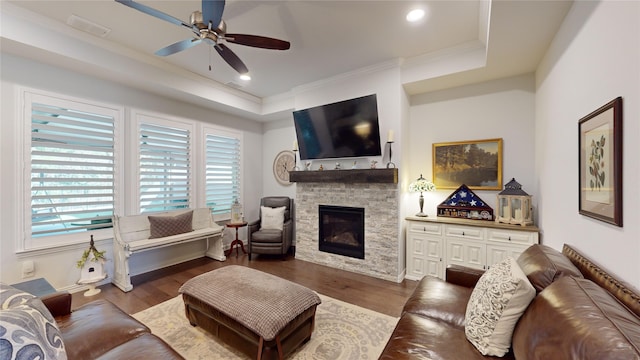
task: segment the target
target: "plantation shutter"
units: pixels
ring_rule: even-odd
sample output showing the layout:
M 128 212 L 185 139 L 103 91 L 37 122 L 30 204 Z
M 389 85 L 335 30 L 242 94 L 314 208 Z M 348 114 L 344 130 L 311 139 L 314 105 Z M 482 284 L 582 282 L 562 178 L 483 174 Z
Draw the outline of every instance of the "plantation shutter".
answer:
M 240 140 L 233 137 L 228 137 L 211 134 L 207 134 L 206 139 L 206 206 L 211 208 L 214 215 L 219 215 L 230 214 L 231 210 L 231 206 L 235 200 L 241 201 L 240 196 Z
M 140 153 L 140 213 L 165 211 L 190 207 L 189 203 L 191 190 L 191 135 L 189 130 L 180 128 L 147 123 L 140 123 L 139 149 Z
M 111 227 L 114 205 L 114 117 L 56 106 L 31 102 L 31 170 L 30 174 L 31 196 L 31 237 L 38 237 L 92 230 Z

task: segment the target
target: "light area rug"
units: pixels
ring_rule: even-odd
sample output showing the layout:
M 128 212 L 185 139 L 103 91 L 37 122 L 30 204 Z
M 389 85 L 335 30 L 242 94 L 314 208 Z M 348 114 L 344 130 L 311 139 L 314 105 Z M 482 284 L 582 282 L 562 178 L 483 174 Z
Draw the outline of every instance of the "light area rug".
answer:
M 355 360 L 378 359 L 399 319 L 319 294 L 322 302 L 316 309 L 315 328 L 310 340 L 288 358 L 291 359 L 314 360 Z M 191 326 L 185 315 L 182 297 L 179 296 L 132 315 L 151 329 L 152 333 L 160 337 L 187 359 L 247 359 L 247 356 L 218 340 L 202 328 Z

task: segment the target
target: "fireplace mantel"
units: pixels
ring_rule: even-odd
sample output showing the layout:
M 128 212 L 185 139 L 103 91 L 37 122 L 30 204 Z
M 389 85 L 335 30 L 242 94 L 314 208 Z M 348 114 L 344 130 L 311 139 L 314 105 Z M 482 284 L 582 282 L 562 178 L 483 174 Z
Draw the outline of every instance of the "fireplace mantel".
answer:
M 392 168 L 390 169 L 361 169 L 339 170 L 304 171 L 290 171 L 290 182 L 325 182 L 348 183 L 389 183 L 398 184 L 398 168 Z

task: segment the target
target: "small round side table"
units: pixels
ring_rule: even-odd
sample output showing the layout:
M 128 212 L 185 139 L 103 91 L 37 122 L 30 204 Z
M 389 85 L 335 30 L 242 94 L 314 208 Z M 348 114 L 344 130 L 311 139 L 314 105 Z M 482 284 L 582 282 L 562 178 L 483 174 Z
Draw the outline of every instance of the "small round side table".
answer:
M 235 238 L 230 245 L 230 247 L 227 256 L 228 256 L 233 252 L 234 248 L 235 246 L 236 248 L 236 257 L 238 257 L 239 252 L 238 247 L 242 249 L 243 254 L 246 254 L 243 243 L 238 237 L 238 229 L 248 225 L 247 221 L 240 223 L 228 223 L 227 222 L 226 227 L 231 228 L 235 228 Z

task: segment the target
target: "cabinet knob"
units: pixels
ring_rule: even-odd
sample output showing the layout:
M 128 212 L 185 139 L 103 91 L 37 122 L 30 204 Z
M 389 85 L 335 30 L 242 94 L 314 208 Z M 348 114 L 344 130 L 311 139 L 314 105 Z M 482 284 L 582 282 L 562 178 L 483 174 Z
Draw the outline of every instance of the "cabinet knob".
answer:
M 462 233 L 462 236 L 466 235 L 465 234 L 464 230 Z
M 426 227 L 423 227 L 423 231 L 426 232 Z
M 511 241 L 511 237 L 509 235 L 508 240 Z

